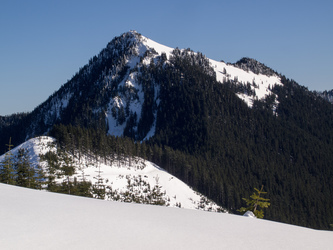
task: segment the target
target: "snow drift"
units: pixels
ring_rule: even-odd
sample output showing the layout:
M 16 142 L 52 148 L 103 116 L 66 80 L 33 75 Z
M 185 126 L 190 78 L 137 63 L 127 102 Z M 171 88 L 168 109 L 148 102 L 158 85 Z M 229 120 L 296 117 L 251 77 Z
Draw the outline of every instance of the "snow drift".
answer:
M 204 249 L 296 249 L 330 249 L 333 244 L 333 232 L 320 231 L 274 222 L 221 213 L 214 213 L 156 206 L 104 201 L 95 199 L 72 196 L 27 189 L 8 185 L 0 184 L 0 221 L 0 240 L 2 249 Z

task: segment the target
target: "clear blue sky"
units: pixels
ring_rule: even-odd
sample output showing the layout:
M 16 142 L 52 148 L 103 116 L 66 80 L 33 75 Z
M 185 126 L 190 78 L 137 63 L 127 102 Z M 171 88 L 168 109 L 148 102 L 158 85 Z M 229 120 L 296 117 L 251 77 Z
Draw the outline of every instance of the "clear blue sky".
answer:
M 130 30 L 135 30 L 155 41 L 171 47 L 188 48 L 201 52 L 211 59 L 235 62 L 243 57 L 252 57 L 312 90 L 326 90 L 333 89 L 333 82 L 331 76 L 333 69 L 333 0 L 279 0 L 251 1 L 247 0 L 185 1 L 181 0 L 161 1 L 157 0 L 151 1 L 119 1 L 79 0 L 35 1 L 1 0 L 0 7 L 0 116 L 18 112 L 31 111 L 68 80 L 95 55 L 99 53 L 114 37 Z

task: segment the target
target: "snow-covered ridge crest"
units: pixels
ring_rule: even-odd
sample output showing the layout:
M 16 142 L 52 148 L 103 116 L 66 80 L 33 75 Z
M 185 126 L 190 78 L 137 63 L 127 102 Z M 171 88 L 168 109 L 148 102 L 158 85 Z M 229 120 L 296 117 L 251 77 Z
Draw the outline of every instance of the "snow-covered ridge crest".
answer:
M 152 204 L 156 204 L 173 207 L 211 211 L 225 211 L 225 210 L 202 195 L 196 192 L 180 180 L 155 164 L 138 157 L 116 156 L 113 160 L 107 161 L 86 155 L 79 155 L 66 152 L 69 158 L 71 158 L 75 167 L 75 173 L 69 177 L 64 175 L 59 171 L 57 172 L 58 176 L 55 181 L 60 184 L 68 181 L 68 177 L 72 181 L 87 181 L 91 183 L 106 186 L 106 191 L 105 200 Z M 40 157 L 50 151 L 56 154 L 58 149 L 54 138 L 46 136 L 31 139 L 11 150 L 15 157 L 20 149 L 28 150 L 29 159 L 33 167 L 41 166 L 48 177 L 48 165 L 47 161 L 42 161 Z M 5 159 L 5 154 L 0 157 L 0 163 Z
M 33 167 L 37 167 L 40 162 L 40 155 L 42 155 L 48 152 L 49 151 L 54 151 L 55 149 L 53 146 L 55 142 L 55 139 L 51 137 L 47 136 L 41 136 L 39 137 L 33 138 L 17 146 L 11 150 L 11 152 L 14 156 L 18 155 L 19 150 L 22 149 L 27 150 L 28 154 L 28 158 L 31 163 Z M 4 162 L 3 161 L 5 157 L 5 154 L 0 156 L 0 162 Z
M 244 86 L 244 91 L 237 94 L 240 98 L 246 102 L 249 107 L 252 107 L 254 100 L 262 100 L 266 97 L 273 94 L 272 89 L 275 85 L 282 85 L 280 76 L 276 74 L 271 75 L 267 75 L 259 73 L 258 74 L 251 71 L 242 69 L 231 64 L 228 64 L 224 62 L 220 62 L 210 59 L 211 65 L 216 73 L 217 81 L 223 83 L 228 81 L 232 81 L 236 84 Z M 275 107 L 278 103 L 276 100 Z
M 247 58 L 243 58 L 234 64 L 225 63 L 221 61 L 220 62 L 210 59 L 208 59 L 216 74 L 216 80 L 222 83 L 229 81 L 232 81 L 239 85 L 244 85 L 244 91 L 237 94 L 242 100 L 246 102 L 249 107 L 252 107 L 254 100 L 262 100 L 268 96 L 273 94 L 271 90 L 276 85 L 282 85 L 280 76 L 277 73 L 261 63 L 253 59 Z M 153 49 L 157 52 L 155 56 L 159 56 L 164 52 L 169 59 L 174 49 L 158 43 L 135 32 L 133 34 L 139 37 L 141 42 L 146 49 Z M 275 110 L 278 104 L 276 99 L 274 108 Z M 148 64 L 149 60 L 145 62 Z

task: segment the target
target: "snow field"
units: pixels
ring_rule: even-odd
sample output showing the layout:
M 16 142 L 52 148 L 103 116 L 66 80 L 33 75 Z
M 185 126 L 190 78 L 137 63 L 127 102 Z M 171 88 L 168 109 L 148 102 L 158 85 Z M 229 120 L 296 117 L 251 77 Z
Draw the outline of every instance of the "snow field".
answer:
M 246 249 L 251 250 L 264 248 L 269 249 L 331 249 L 333 242 L 333 232 L 325 231 L 320 231 L 263 220 L 222 213 L 213 213 L 194 210 L 179 209 L 156 206 L 114 202 L 110 202 L 88 198 L 72 196 L 41 191 L 0 184 L 0 240 L 2 249 L 126 249 L 181 249 L 185 250 L 204 249 Z

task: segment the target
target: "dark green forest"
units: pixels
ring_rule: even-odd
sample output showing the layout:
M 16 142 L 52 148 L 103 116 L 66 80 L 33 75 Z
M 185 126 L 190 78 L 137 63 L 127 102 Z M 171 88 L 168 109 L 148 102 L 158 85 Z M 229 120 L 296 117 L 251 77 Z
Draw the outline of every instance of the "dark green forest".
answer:
M 42 135 L 50 128 L 49 132 L 65 150 L 79 152 L 83 154 L 89 152 L 105 158 L 111 158 L 115 154 L 139 156 L 155 163 L 233 213 L 244 205 L 242 198 L 250 196 L 253 188 L 263 186 L 272 205 L 264 212 L 266 219 L 319 229 L 329 229 L 333 221 L 333 105 L 291 80 L 281 75 L 283 86 L 276 86 L 271 90 L 274 94 L 261 101 L 255 101 L 251 109 L 234 93 L 244 91 L 244 87 L 233 81 L 222 83 L 216 82 L 215 74 L 208 61 L 202 54 L 175 49 L 167 64 L 165 54 L 148 64 L 136 68 L 138 81 L 144 92 L 141 120 L 137 118 L 137 114 L 122 110 L 129 120 L 118 114 L 119 123 L 127 123 L 123 137 L 114 137 L 106 133 L 108 129 L 102 112 L 97 114 L 92 112 L 94 103 L 104 107 L 107 99 L 122 90 L 115 84 L 111 86 L 108 94 L 101 94 L 95 85 L 91 85 L 88 77 L 78 74 L 63 89 L 69 86 L 75 86 L 88 95 L 87 101 L 83 95 L 76 96 L 64 112 L 63 120 L 56 120 L 52 126 L 41 122 L 39 130 Z M 2 121 L 0 140 L 3 145 L 8 142 L 8 137 L 12 134 L 14 144 L 22 143 L 26 136 L 24 128 L 34 117 L 27 114 L 22 114 L 11 121 L 8 117 Z M 142 141 L 154 124 L 154 118 L 156 123 L 155 135 L 149 139 Z M 277 110 L 273 112 L 273 104 L 276 99 L 279 104 Z M 73 83 L 79 79 L 85 80 L 81 86 Z M 108 63 L 103 61 L 98 65 L 102 69 Z M 98 70 L 91 77 L 98 80 Z M 124 66 L 120 74 L 125 74 L 128 69 Z

